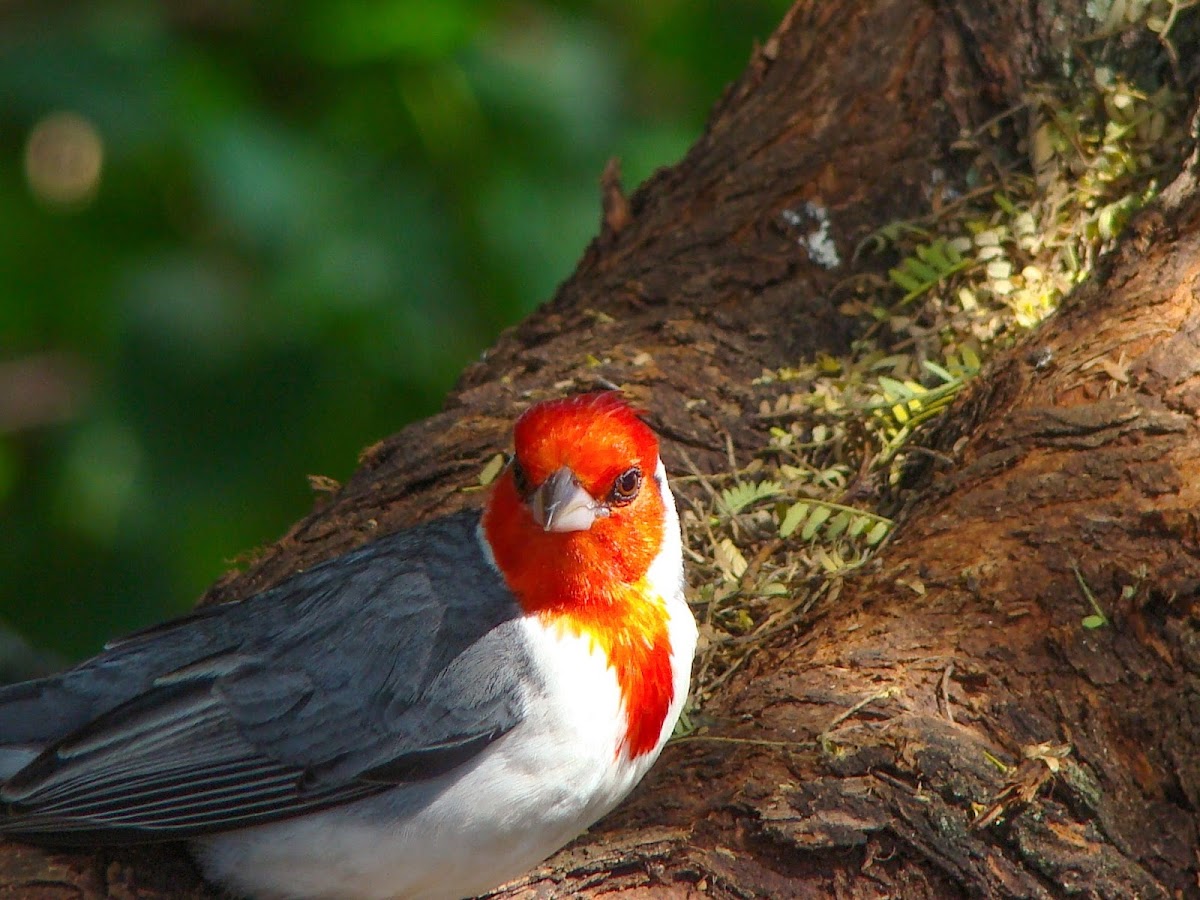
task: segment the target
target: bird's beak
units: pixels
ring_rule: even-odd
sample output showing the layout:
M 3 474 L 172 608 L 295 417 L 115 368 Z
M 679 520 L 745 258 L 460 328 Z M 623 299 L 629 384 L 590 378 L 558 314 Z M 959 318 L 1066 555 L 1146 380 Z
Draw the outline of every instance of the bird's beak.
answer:
M 597 518 L 609 515 L 609 509 L 595 500 L 580 484 L 571 470 L 565 465 L 548 478 L 534 492 L 528 501 L 533 518 L 545 531 L 562 533 L 588 530 Z

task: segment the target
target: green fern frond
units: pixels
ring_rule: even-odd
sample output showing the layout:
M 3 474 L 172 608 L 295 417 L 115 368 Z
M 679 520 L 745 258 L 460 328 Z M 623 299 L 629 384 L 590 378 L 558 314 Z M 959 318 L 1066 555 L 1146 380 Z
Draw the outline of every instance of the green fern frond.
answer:
M 719 495 L 719 506 L 726 516 L 733 516 L 756 503 L 778 495 L 783 491 L 783 487 L 778 481 L 765 480 L 758 482 L 739 483 L 730 488 L 723 489 Z
M 889 276 L 894 283 L 906 292 L 900 302 L 904 304 L 912 301 L 956 273 L 968 267 L 973 261 L 964 257 L 956 245 L 942 237 L 929 243 L 917 245 L 913 255 L 905 257 L 898 266 L 889 270 Z
M 782 514 L 779 527 L 780 538 L 787 538 L 799 531 L 800 540 L 809 541 L 819 538 L 823 543 L 832 543 L 841 538 L 860 540 L 868 546 L 875 546 L 888 534 L 893 524 L 890 519 L 851 507 L 831 502 L 814 499 L 804 499 L 791 504 Z

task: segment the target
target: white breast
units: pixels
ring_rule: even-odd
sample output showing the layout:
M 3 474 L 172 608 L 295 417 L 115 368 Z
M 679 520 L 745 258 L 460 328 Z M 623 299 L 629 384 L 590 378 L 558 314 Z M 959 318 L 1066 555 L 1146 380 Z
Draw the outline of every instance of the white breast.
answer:
M 396 900 L 414 898 L 463 898 L 492 888 L 532 867 L 610 811 L 646 773 L 668 738 L 686 699 L 697 626 L 683 599 L 680 540 L 676 513 L 660 462 L 656 476 L 663 488 L 667 505 L 666 541 L 648 576 L 668 606 L 675 695 L 655 750 L 631 761 L 617 751 L 624 737 L 624 703 L 613 671 L 587 638 L 548 630 L 535 618 L 522 620 L 520 630 L 542 685 L 521 723 L 469 764 L 439 778 L 399 787 L 381 795 L 308 816 L 201 839 L 195 843 L 198 858 L 210 879 L 261 900 Z

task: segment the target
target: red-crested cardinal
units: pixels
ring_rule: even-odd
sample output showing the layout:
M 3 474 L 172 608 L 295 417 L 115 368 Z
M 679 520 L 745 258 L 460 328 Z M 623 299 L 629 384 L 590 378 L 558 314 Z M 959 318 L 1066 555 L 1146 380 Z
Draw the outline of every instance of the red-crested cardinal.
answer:
M 0 831 L 36 842 L 85 845 L 188 839 L 208 878 L 237 893 L 257 898 L 460 898 L 494 887 L 533 866 L 607 813 L 637 784 L 661 751 L 684 705 L 696 638 L 695 622 L 684 600 L 680 527 L 654 434 L 616 393 L 599 393 L 540 403 L 522 415 L 515 426 L 513 459 L 494 485 L 484 512 L 455 514 L 393 534 L 307 570 L 241 603 L 215 606 L 109 644 L 102 654 L 60 675 L 0 689 Z

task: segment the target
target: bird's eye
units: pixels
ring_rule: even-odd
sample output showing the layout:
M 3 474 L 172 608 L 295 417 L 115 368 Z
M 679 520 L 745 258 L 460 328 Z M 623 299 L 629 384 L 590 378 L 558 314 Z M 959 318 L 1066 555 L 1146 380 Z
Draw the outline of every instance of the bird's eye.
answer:
M 510 465 L 515 486 L 519 495 L 526 497 L 531 493 L 533 488 L 525 471 L 518 460 L 515 455 L 510 458 Z
M 623 505 L 631 502 L 636 497 L 642 482 L 642 473 L 638 467 L 632 467 L 621 474 L 614 480 L 609 499 L 613 505 Z

